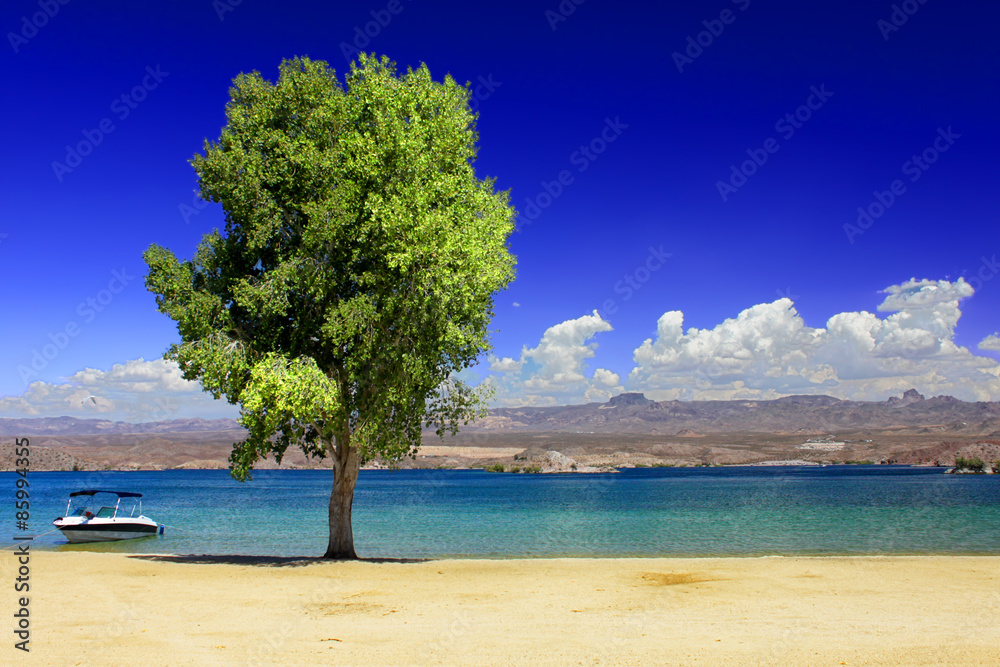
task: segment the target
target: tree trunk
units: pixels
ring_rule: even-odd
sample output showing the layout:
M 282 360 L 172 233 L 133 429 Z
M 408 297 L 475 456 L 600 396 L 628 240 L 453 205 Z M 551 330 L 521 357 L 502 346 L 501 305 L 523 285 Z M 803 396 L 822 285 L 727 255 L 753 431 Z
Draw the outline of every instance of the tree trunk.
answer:
M 357 559 L 353 542 L 352 515 L 352 505 L 359 468 L 359 461 L 356 449 L 345 443 L 338 442 L 334 450 L 333 463 L 334 480 L 329 503 L 329 543 L 324 558 L 331 559 Z

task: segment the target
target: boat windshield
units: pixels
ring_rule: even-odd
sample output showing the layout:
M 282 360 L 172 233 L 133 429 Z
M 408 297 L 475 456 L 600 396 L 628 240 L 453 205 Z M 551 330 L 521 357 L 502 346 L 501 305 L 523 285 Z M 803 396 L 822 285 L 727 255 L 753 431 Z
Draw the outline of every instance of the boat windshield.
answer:
M 123 497 L 111 492 L 97 492 L 92 494 L 70 496 L 65 516 L 69 517 L 86 516 L 100 518 L 133 517 L 141 515 L 141 500 L 137 497 Z

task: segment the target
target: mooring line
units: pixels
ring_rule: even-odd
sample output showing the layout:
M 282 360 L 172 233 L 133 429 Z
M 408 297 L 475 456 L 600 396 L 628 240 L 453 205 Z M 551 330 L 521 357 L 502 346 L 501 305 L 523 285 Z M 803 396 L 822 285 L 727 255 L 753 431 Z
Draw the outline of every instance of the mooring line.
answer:
M 32 536 L 30 540 L 26 539 L 16 541 L 6 545 L 0 547 L 0 550 L 6 550 L 7 548 L 16 546 L 22 544 L 29 543 L 35 539 L 42 536 L 50 534 L 59 530 L 59 528 L 55 528 L 44 533 Z

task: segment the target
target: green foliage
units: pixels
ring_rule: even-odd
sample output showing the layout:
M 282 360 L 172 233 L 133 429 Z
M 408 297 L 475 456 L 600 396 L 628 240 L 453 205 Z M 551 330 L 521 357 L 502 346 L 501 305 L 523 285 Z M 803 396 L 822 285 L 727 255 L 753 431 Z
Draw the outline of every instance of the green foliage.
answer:
M 535 473 L 541 473 L 541 467 L 537 466 L 525 466 L 523 467 L 514 465 L 507 467 L 500 463 L 496 463 L 483 469 L 486 472 L 496 472 L 501 473 L 505 472 L 513 474 L 524 473 L 534 474 Z
M 985 463 L 979 458 L 971 458 L 967 459 L 962 457 L 956 457 L 955 462 L 955 470 L 969 470 L 975 472 L 984 472 Z
M 253 71 L 234 79 L 221 136 L 192 159 L 203 199 L 221 204 L 226 216 L 225 232 L 206 235 L 191 260 L 179 261 L 171 251 L 153 244 L 143 255 L 150 269 L 145 282 L 160 310 L 176 321 L 181 340 L 164 355 L 178 362 L 186 380 L 200 380 L 205 391 L 239 405 L 247 439 L 235 445 L 230 461 L 233 476 L 246 480 L 254 463 L 271 452 L 279 461 L 289 445 L 299 446 L 309 456 L 330 456 L 332 447 L 356 449 L 361 462 L 377 456 L 390 463 L 416 451 L 423 425 L 442 435 L 484 412 L 484 396 L 455 377 L 490 349 L 488 325 L 493 314 L 493 296 L 513 279 L 514 259 L 506 247 L 516 214 L 505 192 L 495 192 L 494 180 L 477 178 L 473 165 L 477 150 L 476 116 L 469 108 L 469 91 L 448 77 L 435 83 L 425 65 L 398 76 L 393 61 L 361 54 L 342 84 L 327 63 L 301 58 L 283 61 L 275 84 Z
M 874 465 L 874 460 L 847 460 L 842 463 L 850 465 Z

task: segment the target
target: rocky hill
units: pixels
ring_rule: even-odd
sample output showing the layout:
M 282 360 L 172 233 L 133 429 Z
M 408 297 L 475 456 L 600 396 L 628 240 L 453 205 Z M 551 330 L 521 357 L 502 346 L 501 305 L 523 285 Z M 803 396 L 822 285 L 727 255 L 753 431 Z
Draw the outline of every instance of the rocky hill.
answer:
M 1000 402 L 964 402 L 949 396 L 939 396 L 927 399 L 914 389 L 884 402 L 869 402 L 842 400 L 822 395 L 792 396 L 766 401 L 737 400 L 731 401 L 678 401 L 654 402 L 639 394 L 622 394 L 611 399 L 608 403 L 536 408 L 500 408 L 491 410 L 489 416 L 474 427 L 486 430 L 647 434 L 654 435 L 683 435 L 738 432 L 751 432 L 781 434 L 830 432 L 839 430 L 894 429 L 917 433 L 947 432 L 988 437 L 1000 437 Z
M 24 419 L 0 418 L 0 436 L 64 435 L 85 435 L 148 434 L 172 432 L 209 432 L 240 429 L 236 420 L 226 419 L 209 420 L 194 418 L 138 423 L 92 419 L 81 419 L 63 416 L 54 418 L 34 418 Z
M 93 465 L 90 461 L 82 460 L 62 450 L 53 448 L 31 446 L 28 469 L 33 472 L 41 470 L 50 471 L 58 470 L 62 471 L 85 470 Z M 6 438 L 0 441 L 0 471 L 13 471 L 26 466 L 16 464 L 19 459 L 15 451 L 24 447 L 15 447 L 15 440 L 11 438 Z

